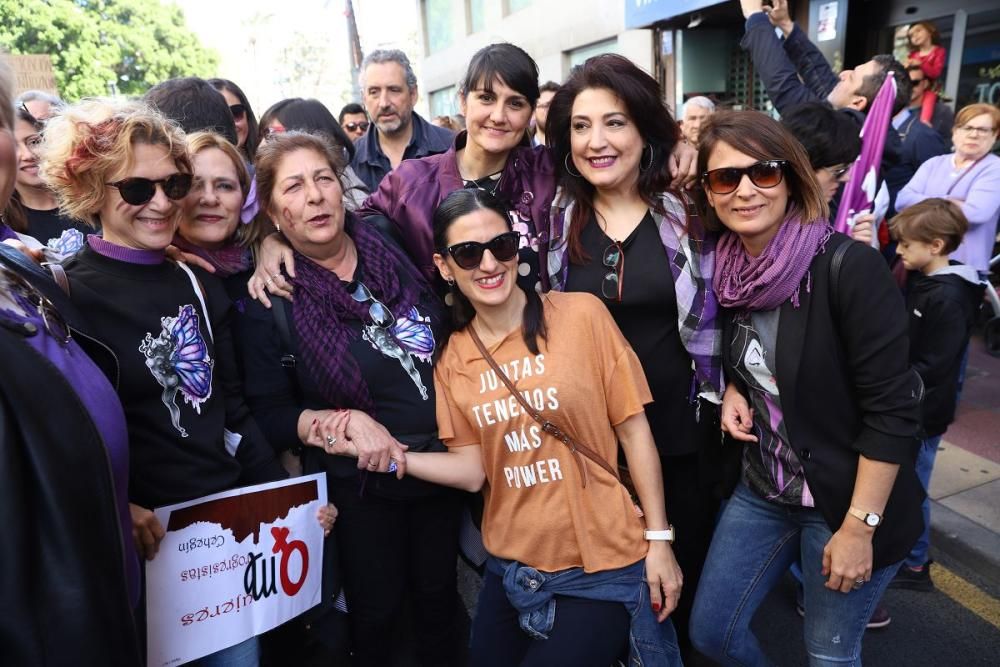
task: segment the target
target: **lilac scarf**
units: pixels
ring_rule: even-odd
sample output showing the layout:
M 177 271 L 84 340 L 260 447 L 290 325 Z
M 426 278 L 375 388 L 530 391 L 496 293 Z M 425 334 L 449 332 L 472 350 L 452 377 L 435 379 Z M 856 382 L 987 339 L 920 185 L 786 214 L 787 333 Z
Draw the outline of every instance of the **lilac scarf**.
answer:
M 313 373 L 321 395 L 335 408 L 356 408 L 374 416 L 374 403 L 367 384 L 349 347 L 357 335 L 346 323 L 350 321 L 371 322 L 368 313 L 371 304 L 354 301 L 337 274 L 295 251 L 296 277 L 294 281 L 293 319 L 306 368 L 315 369 Z M 377 299 L 387 306 L 398 319 L 405 316 L 429 288 L 409 259 L 401 250 L 385 240 L 374 227 L 347 214 L 345 229 L 357 248 L 359 266 L 363 268 L 363 282 Z M 438 312 L 430 313 L 433 321 L 437 321 Z
M 252 264 L 250 250 L 235 244 L 228 245 L 218 250 L 214 250 L 203 248 L 189 242 L 177 233 L 173 240 L 173 245 L 187 253 L 193 254 L 209 262 L 216 270 L 215 275 L 224 278 L 249 270 Z
M 814 257 L 824 251 L 826 242 L 834 231 L 824 219 L 802 225 L 797 212 L 791 211 L 777 233 L 758 257 L 750 256 L 738 235 L 730 231 L 724 232 L 717 246 L 717 261 L 713 284 L 719 304 L 724 307 L 755 311 L 773 310 L 790 299 L 794 307 L 799 308 L 799 290 L 803 277 L 807 277 L 806 290 L 811 290 L 811 278 L 808 274 L 808 269 Z

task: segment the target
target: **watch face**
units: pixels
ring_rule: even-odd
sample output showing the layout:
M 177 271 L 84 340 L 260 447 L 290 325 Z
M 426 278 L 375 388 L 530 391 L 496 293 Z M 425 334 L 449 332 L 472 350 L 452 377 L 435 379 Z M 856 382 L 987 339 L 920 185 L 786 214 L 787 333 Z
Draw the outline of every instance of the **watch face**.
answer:
M 873 513 L 869 513 L 865 519 L 866 524 L 872 527 L 877 527 L 881 521 L 881 517 L 878 515 Z

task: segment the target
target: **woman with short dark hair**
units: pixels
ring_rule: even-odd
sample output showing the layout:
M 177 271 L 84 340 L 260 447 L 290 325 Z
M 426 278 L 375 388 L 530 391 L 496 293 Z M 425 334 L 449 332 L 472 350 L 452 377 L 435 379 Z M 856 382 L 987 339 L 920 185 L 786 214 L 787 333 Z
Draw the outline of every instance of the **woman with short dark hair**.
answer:
M 801 145 L 777 121 L 757 112 L 718 112 L 704 130 L 699 151 L 699 168 L 707 200 L 706 225 L 722 229 L 713 284 L 721 306 L 727 309 L 723 339 L 723 358 L 729 383 L 722 404 L 722 429 L 744 445 L 741 478 L 718 523 L 696 596 L 690 631 L 695 648 L 721 664 L 769 665 L 749 625 L 756 610 L 794 561 L 802 558 L 806 647 L 811 665 L 858 661 L 864 628 L 880 597 L 921 530 L 920 487 L 913 464 L 922 384 L 908 366 L 907 324 L 901 297 L 879 253 L 832 231 L 823 194 Z
M 208 83 L 221 93 L 226 100 L 233 117 L 236 128 L 237 138 L 236 146 L 241 152 L 248 163 L 252 163 L 259 142 L 258 122 L 248 99 L 240 87 L 231 80 L 219 78 L 208 79 Z

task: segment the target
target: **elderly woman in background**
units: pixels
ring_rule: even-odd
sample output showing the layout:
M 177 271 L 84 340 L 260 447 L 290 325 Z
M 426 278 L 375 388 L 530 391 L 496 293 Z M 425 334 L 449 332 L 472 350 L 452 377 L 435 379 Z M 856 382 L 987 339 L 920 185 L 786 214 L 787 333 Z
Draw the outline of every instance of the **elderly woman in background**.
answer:
M 304 445 L 334 447 L 339 427 L 361 452 L 358 463 L 308 447 L 303 453 L 303 466 L 307 471 L 327 470 L 329 495 L 340 511 L 335 531 L 346 593 L 354 657 L 360 665 L 389 665 L 400 645 L 386 636 L 400 622 L 404 599 L 413 604 L 420 662 L 427 665 L 454 665 L 457 630 L 454 623 L 457 600 L 456 566 L 460 494 L 450 489 L 385 473 L 404 470 L 404 451 L 444 451 L 436 430 L 431 360 L 440 338 L 443 314 L 439 300 L 402 250 L 343 208 L 341 191 L 342 153 L 323 136 L 295 132 L 273 133 L 258 151 L 257 178 L 262 208 L 294 248 L 297 269 L 295 301 L 276 300 L 273 314 L 253 300 L 236 321 L 248 399 L 261 426 L 277 446 L 297 451 Z
M 802 558 L 806 648 L 812 665 L 859 661 L 861 641 L 870 614 L 921 530 L 921 489 L 913 467 L 922 384 L 908 366 L 907 324 L 901 297 L 879 253 L 831 232 L 824 196 L 801 145 L 775 121 L 757 112 L 717 113 L 702 135 L 698 158 L 708 204 L 706 224 L 722 228 L 713 283 L 720 304 L 728 310 L 723 339 L 723 357 L 729 380 L 722 405 L 722 428 L 744 444 L 742 477 L 716 528 L 695 601 L 690 630 L 695 647 L 721 664 L 770 665 L 749 625 L 756 610 L 793 561 Z
M 21 665 L 54 664 L 141 664 L 132 612 L 139 598 L 139 568 L 135 548 L 125 537 L 131 526 L 128 507 L 128 440 L 124 415 L 113 385 L 115 360 L 48 275 L 7 244 L 0 244 L 0 352 L 5 360 L 0 382 L 0 517 L 5 535 L 0 544 L 0 563 L 4 572 L 3 613 L 0 617 L 0 643 L 5 663 Z M 7 207 L 17 179 L 12 98 L 13 76 L 0 52 L 0 211 Z M 0 238 L 10 238 L 9 229 L 0 222 Z M 58 628 L 58 640 L 53 640 L 53 628 Z
M 719 468 L 711 463 L 722 453 L 717 406 L 721 399 L 720 331 L 716 317 L 717 305 L 711 289 L 715 237 L 704 230 L 688 196 L 670 189 L 666 161 L 679 138 L 678 127 L 663 104 L 658 83 L 625 57 L 610 54 L 593 57 L 574 70 L 553 98 L 548 114 L 547 139 L 555 162 L 563 167 L 551 218 L 550 247 L 547 270 L 553 290 L 591 292 L 604 303 L 641 362 L 654 401 L 644 409 L 659 453 L 667 515 L 680 536 L 674 549 L 686 582 L 673 618 L 683 649 L 688 650 L 688 619 L 702 565 L 709 546 L 720 499 L 713 492 Z
M 1000 131 L 1000 109 L 990 104 L 972 104 L 961 109 L 956 116 L 952 136 L 955 149 L 953 153 L 936 157 L 924 162 L 910 181 L 897 195 L 896 208 L 900 211 L 926 198 L 939 197 L 957 202 L 969 222 L 969 229 L 958 249 L 951 254 L 951 258 L 973 267 L 985 278 L 990 272 L 989 263 L 995 241 L 1000 210 L 1000 157 L 991 153 Z

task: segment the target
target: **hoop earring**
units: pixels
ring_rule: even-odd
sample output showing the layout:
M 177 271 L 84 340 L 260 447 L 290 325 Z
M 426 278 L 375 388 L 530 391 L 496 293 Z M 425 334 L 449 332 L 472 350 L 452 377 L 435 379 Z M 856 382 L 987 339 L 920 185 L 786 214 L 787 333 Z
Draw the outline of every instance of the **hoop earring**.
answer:
M 569 160 L 571 154 L 567 153 L 564 159 L 564 165 L 567 172 L 572 176 L 578 178 L 582 178 L 582 175 L 577 172 L 575 174 L 571 168 Z
M 646 144 L 643 150 L 643 154 L 645 154 L 647 147 L 649 150 L 649 159 L 648 163 L 644 167 L 641 163 L 642 159 L 642 156 L 640 160 L 639 168 L 640 172 L 645 172 L 649 170 L 652 166 L 654 158 L 654 150 L 651 144 Z

